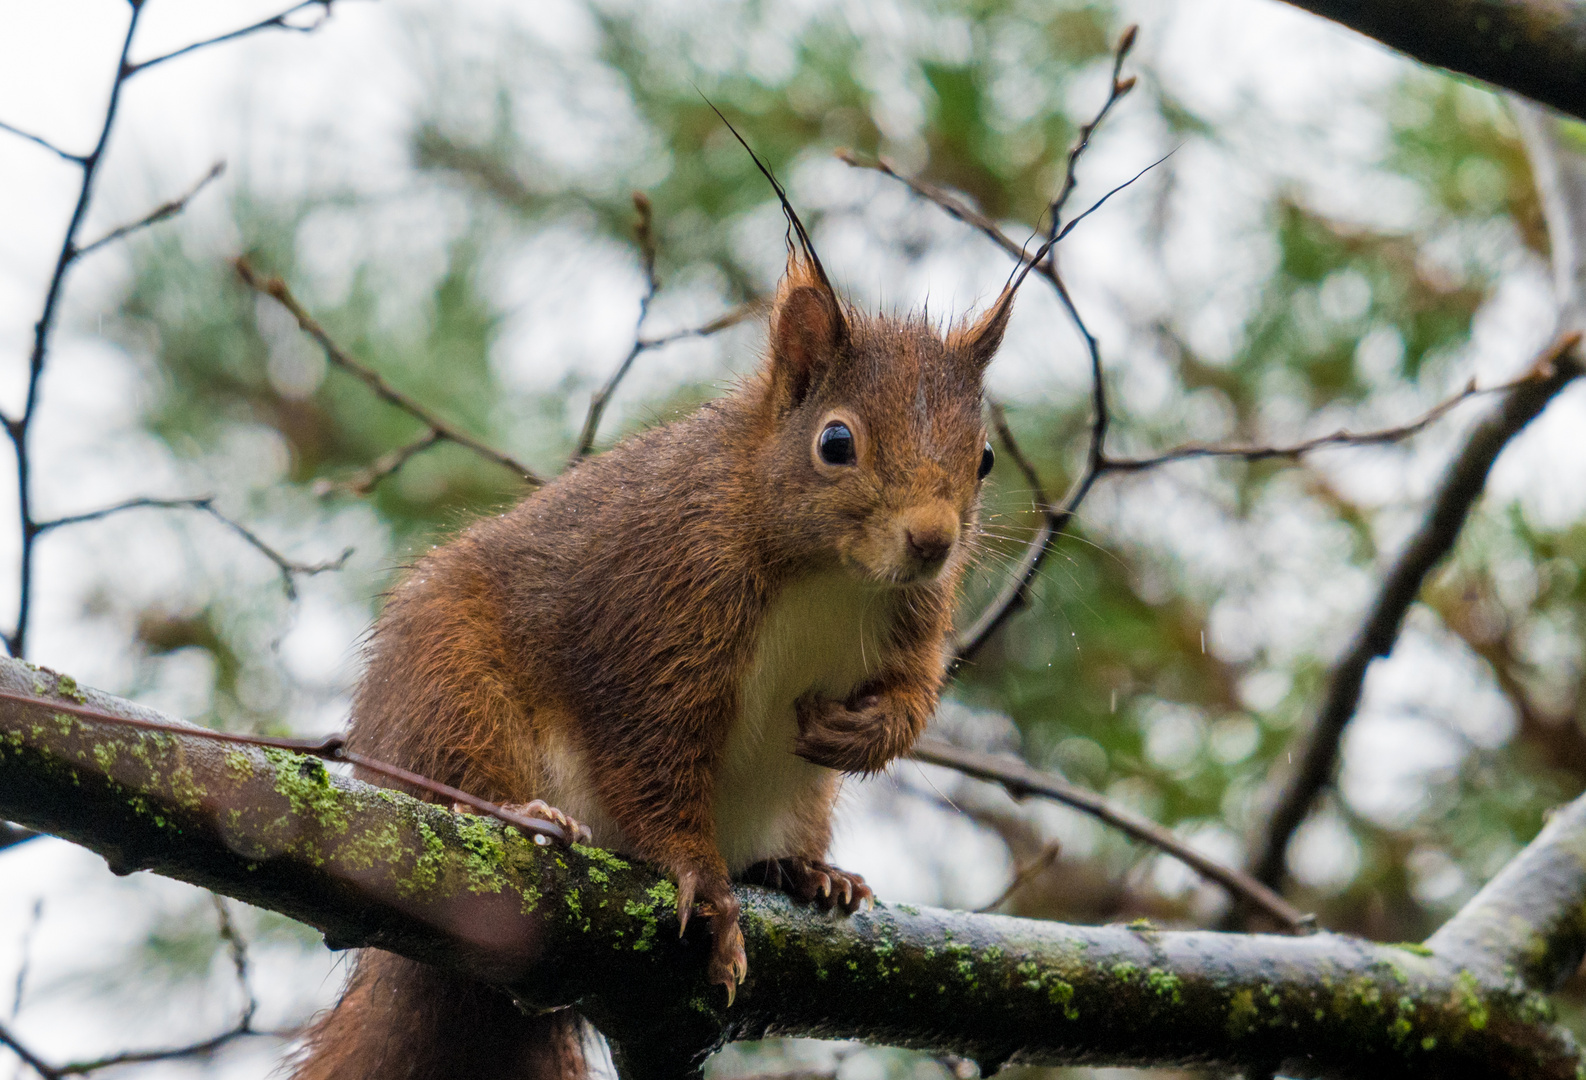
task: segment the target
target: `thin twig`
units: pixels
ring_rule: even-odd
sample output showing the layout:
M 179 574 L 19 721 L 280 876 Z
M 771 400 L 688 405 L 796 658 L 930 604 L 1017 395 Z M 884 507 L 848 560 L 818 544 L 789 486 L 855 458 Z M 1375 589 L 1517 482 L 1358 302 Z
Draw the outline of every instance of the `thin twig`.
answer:
M 150 216 L 81 248 L 77 242 L 88 213 L 96 179 L 117 118 L 124 85 L 140 71 L 195 50 L 273 27 L 305 32 L 318 28 L 330 14 L 333 0 L 306 0 L 268 20 L 135 64 L 128 59 L 145 4 L 140 0 L 133 0 L 98 136 L 91 151 L 82 155 L 68 153 L 44 139 L 6 124 L 4 129 L 81 166 L 82 175 L 74 207 L 58 251 L 34 333 L 29 357 L 26 395 L 22 413 L 16 417 L 0 415 L 0 422 L 14 449 L 20 543 L 17 614 L 13 630 L 3 638 L 7 650 L 14 658 L 24 655 L 32 604 L 35 546 L 39 531 L 32 512 L 30 434 L 39 403 L 42 379 L 68 271 L 83 254 L 127 233 L 179 212 L 197 189 L 177 204 L 158 208 Z M 321 7 L 324 15 L 310 26 L 295 26 L 285 21 L 291 14 L 311 6 Z
M 218 894 L 211 893 L 210 897 L 217 914 L 220 938 L 226 943 L 231 957 L 238 987 L 243 997 L 243 1002 L 237 1026 L 240 1031 L 250 1031 L 253 1019 L 257 1012 L 258 1002 L 250 981 L 250 966 L 247 942 L 235 924 L 227 901 Z
M 190 509 L 204 513 L 231 530 L 275 564 L 282 577 L 284 589 L 288 598 L 293 600 L 297 598 L 295 579 L 341 570 L 355 550 L 347 547 L 337 558 L 316 563 L 299 563 L 288 558 L 244 525 L 215 508 L 213 496 L 169 498 L 138 497 L 95 510 L 37 522 L 34 529 L 38 535 L 62 527 L 100 520 L 130 510 L 150 508 L 159 509 Z
M 299 1034 L 298 1029 L 264 1030 L 234 1028 L 216 1036 L 187 1045 L 153 1050 L 121 1052 L 101 1058 L 71 1063 L 57 1067 L 52 1071 L 55 1077 L 77 1076 L 121 1066 L 194 1058 L 206 1058 L 234 1042 L 247 1038 L 269 1038 L 288 1041 Z
M 85 161 L 84 157 L 64 150 L 43 138 L 4 122 L 0 120 L 0 130 L 21 138 L 37 145 L 73 164 L 82 165 Z
M 1031 880 L 1050 869 L 1061 855 L 1062 846 L 1060 841 L 1053 840 L 1045 845 L 1037 855 L 1022 867 L 1018 869 L 1006 887 L 998 897 L 989 903 L 975 910 L 979 913 L 990 913 L 999 908 Z
M 900 174 L 884 161 L 864 162 L 845 150 L 837 155 L 850 165 L 875 169 L 907 185 L 911 190 L 993 240 L 1024 267 L 1020 273 L 1037 272 L 1053 287 L 1069 318 L 1084 341 L 1091 366 L 1092 417 L 1085 466 L 1059 508 L 1042 501 L 1043 522 L 1028 545 L 1017 569 L 990 605 L 956 640 L 948 674 L 957 673 L 1025 602 L 1047 556 L 1106 467 L 1105 440 L 1110 420 L 1099 340 L 1090 331 L 1057 270 L 1054 247 L 1077 224 L 1118 191 L 1139 179 L 1147 169 L 1108 193 L 1062 229 L 1058 218 L 1076 182 L 1075 168 L 1096 129 L 1115 103 L 1135 85 L 1133 79 L 1119 81 L 1121 66 L 1136 37 L 1132 27 L 1119 40 L 1108 98 L 1090 123 L 1084 126 L 1069 156 L 1063 188 L 1053 202 L 1053 220 L 1043 249 L 1027 262 L 1025 246 L 1014 242 L 993 220 L 963 200 L 927 182 Z
M 15 1021 L 22 1008 L 25 995 L 27 981 L 31 966 L 33 940 L 41 923 L 44 909 L 44 897 L 39 897 L 34 902 L 28 924 L 24 931 L 20 944 L 20 959 L 14 983 L 10 1013 L 11 1020 Z
M 227 33 L 191 44 L 167 53 L 139 62 L 130 64 L 123 62 L 123 78 L 128 78 L 157 65 L 198 50 L 270 29 L 279 29 L 301 33 L 310 33 L 320 28 L 331 15 L 333 0 L 305 0 L 271 17 Z M 312 24 L 296 25 L 285 21 L 291 16 L 310 7 L 318 7 L 322 11 Z
M 338 491 L 361 496 L 369 495 L 379 483 L 400 471 L 411 458 L 442 441 L 442 436 L 431 427 L 412 441 L 381 456 L 364 469 L 350 476 L 338 479 L 324 478 L 315 481 L 312 489 L 314 494 L 322 497 Z
M 1050 235 L 1056 236 L 1059 231 L 1062 210 L 1077 185 L 1077 166 L 1080 158 L 1089 146 L 1091 137 L 1110 111 L 1135 85 L 1135 78 L 1120 80 L 1122 66 L 1137 39 L 1138 25 L 1131 25 L 1124 31 L 1115 49 L 1108 98 L 1092 120 L 1080 128 L 1077 139 L 1068 153 L 1064 182 L 1049 208 L 1051 222 Z
M 1249 462 L 1276 459 L 1297 459 L 1317 450 L 1332 447 L 1357 447 L 1398 443 L 1412 437 L 1463 403 L 1476 397 L 1505 393 L 1523 384 L 1537 381 L 1540 377 L 1533 371 L 1499 385 L 1479 388 L 1473 379 L 1456 394 L 1442 401 L 1412 421 L 1393 427 L 1358 433 L 1343 429 L 1287 446 L 1230 446 L 1211 444 L 1187 444 L 1145 458 L 1106 458 L 1106 472 L 1139 472 L 1172 462 L 1209 457 L 1235 458 Z
M 0 1044 L 8 1048 L 20 1058 L 24 1064 L 35 1071 L 44 1080 L 56 1080 L 64 1074 L 59 1070 L 49 1065 L 36 1055 L 11 1032 L 6 1025 L 0 1022 Z
M 548 838 L 566 844 L 572 841 L 555 823 L 522 815 L 425 776 L 345 748 L 343 735 L 337 734 L 316 740 L 273 738 L 238 734 L 190 725 L 153 721 L 117 715 L 89 707 L 8 691 L 0 691 L 0 699 L 66 713 L 108 725 L 160 732 L 227 743 L 285 750 L 336 762 L 344 762 L 438 796 L 454 804 L 461 803 L 479 813 L 494 817 L 532 836 Z
M 1017 800 L 1034 794 L 1050 798 L 1086 813 L 1178 859 L 1208 879 L 1224 887 L 1230 894 L 1263 910 L 1292 932 L 1307 932 L 1314 928 L 1314 916 L 1300 912 L 1269 888 L 1240 870 L 1224 865 L 1187 845 L 1169 830 L 1090 791 L 1071 784 L 1056 775 L 1041 772 L 1021 762 L 963 749 L 927 736 L 916 743 L 910 756 L 920 761 L 949 768 L 975 778 L 999 784 Z
M 533 471 L 513 458 L 477 440 L 437 417 L 414 399 L 390 386 L 380 374 L 343 350 L 317 320 L 313 318 L 278 277 L 261 278 L 244 258 L 237 258 L 233 264 L 240 278 L 251 288 L 276 300 L 294 317 L 301 329 L 319 345 L 330 363 L 362 381 L 376 396 L 410 415 L 425 425 L 435 438 L 430 442 L 448 441 L 464 447 L 485 458 L 514 472 L 531 485 L 537 486 L 544 483 Z M 402 461 L 412 456 L 413 450 Z
M 4 640 L 12 657 L 24 655 L 31 606 L 34 548 L 37 532 L 32 513 L 30 438 L 31 425 L 37 409 L 50 338 L 56 322 L 67 273 L 77 257 L 77 239 L 89 209 L 94 183 L 118 112 L 122 90 L 128 77 L 127 59 L 143 8 L 142 4 L 134 4 L 131 10 L 99 133 L 93 149 L 80 159 L 82 174 L 76 201 L 61 243 L 35 329 L 29 359 L 25 402 L 21 416 L 0 418 L 14 449 L 21 547 L 18 569 L 19 596 L 15 628 Z
M 634 341 L 628 353 L 604 385 L 592 396 L 572 459 L 575 463 L 592 451 L 600 420 L 608 402 L 639 356 L 647 348 L 640 334 L 651 304 L 660 286 L 656 271 L 657 252 L 653 226 L 653 207 L 645 193 L 635 191 L 631 197 L 637 216 L 635 233 L 645 274 L 646 288 L 640 299 L 639 313 L 636 320 Z
M 205 175 L 186 193 L 157 207 L 138 220 L 114 229 L 102 237 L 78 249 L 75 257 L 80 258 L 127 235 L 165 220 L 182 212 L 190 202 L 207 186 L 222 175 L 225 169 L 225 161 L 217 161 Z
M 1518 381 L 1491 415 L 1478 424 L 1445 473 L 1425 517 L 1388 572 L 1364 622 L 1347 652 L 1332 669 L 1326 693 L 1315 719 L 1292 755 L 1293 767 L 1270 800 L 1264 828 L 1252 847 L 1250 870 L 1257 879 L 1274 887 L 1283 877 L 1287 845 L 1321 791 L 1331 783 L 1343 734 L 1358 706 L 1367 672 L 1373 660 L 1390 654 L 1409 608 L 1417 600 L 1424 582 L 1453 547 L 1470 512 L 1481 495 L 1492 466 L 1509 441 L 1535 419 L 1564 387 L 1583 373 L 1581 363 L 1569 354 L 1583 339 L 1580 332 L 1562 335 L 1534 363 L 1531 377 Z
M 754 298 L 743 303 L 724 314 L 699 326 L 673 331 L 655 338 L 643 339 L 640 343 L 643 350 L 657 349 L 685 339 L 708 337 L 756 317 L 764 311 L 768 302 L 763 298 Z

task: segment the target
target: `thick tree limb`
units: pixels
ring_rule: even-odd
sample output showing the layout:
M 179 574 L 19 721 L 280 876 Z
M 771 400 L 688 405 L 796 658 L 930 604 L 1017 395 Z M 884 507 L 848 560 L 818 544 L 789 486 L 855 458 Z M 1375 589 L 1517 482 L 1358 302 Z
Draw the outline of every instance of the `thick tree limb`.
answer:
M 1493 464 L 1508 442 L 1538 416 L 1562 389 L 1582 373 L 1581 363 L 1572 354 L 1582 335 L 1567 334 L 1539 358 L 1534 370 L 1541 378 L 1519 382 L 1489 416 L 1479 423 L 1443 477 L 1428 513 L 1388 573 L 1364 623 L 1347 652 L 1333 668 L 1324 699 L 1313 722 L 1293 755 L 1294 765 L 1279 785 L 1262 833 L 1252 850 L 1251 871 L 1257 879 L 1275 888 L 1284 874 L 1284 858 L 1290 838 L 1306 817 L 1317 795 L 1332 781 L 1343 732 L 1357 709 L 1370 663 L 1391 652 L 1405 617 L 1428 576 L 1452 549 L 1474 504 L 1480 497 Z
M 650 870 L 594 849 L 539 847 L 510 828 L 327 773 L 319 761 L 298 755 L 102 725 L 52 709 L 48 697 L 86 701 L 105 711 L 148 718 L 156 714 L 18 663 L 2 661 L 0 686 L 41 695 L 39 704 L 0 701 L 0 814 L 91 847 L 121 873 L 150 868 L 289 915 L 319 927 L 336 946 L 375 945 L 501 984 L 532 1006 L 575 1003 L 614 1040 L 627 1077 L 689 1076 L 699 1055 L 728 1039 L 803 1033 L 915 1046 L 996 1062 L 1262 1065 L 1301 1077 L 1349 1070 L 1377 1076 L 1574 1078 L 1581 1061 L 1571 1037 L 1551 1025 L 1544 991 L 1556 972 L 1577 963 L 1586 941 L 1579 914 L 1586 899 L 1586 871 L 1575 855 L 1586 843 L 1586 800 L 1562 810 L 1535 843 L 1428 946 L 1384 946 L 1327 934 L 1298 938 L 1065 925 L 882 904 L 853 919 L 819 914 L 757 889 L 741 889 L 751 974 L 730 1011 L 704 977 L 707 922 L 697 918 L 678 940 L 673 889 Z
M 1556 0 L 1287 0 L 1291 4 L 1354 29 L 1423 62 L 1469 75 L 1581 118 L 1586 118 L 1586 4 Z

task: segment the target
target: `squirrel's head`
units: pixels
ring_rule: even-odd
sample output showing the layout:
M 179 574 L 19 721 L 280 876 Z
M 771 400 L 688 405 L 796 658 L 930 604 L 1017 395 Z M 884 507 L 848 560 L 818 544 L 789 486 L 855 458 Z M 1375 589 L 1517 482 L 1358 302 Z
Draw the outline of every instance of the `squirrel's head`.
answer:
M 902 585 L 924 582 L 963 564 L 976 523 L 980 486 L 993 462 L 983 416 L 983 374 L 1001 342 L 1012 305 L 1013 289 L 1007 289 L 981 317 L 956 327 L 944 337 L 922 317 L 901 319 L 860 314 L 839 301 L 818 264 L 795 255 L 779 288 L 771 316 L 769 352 L 759 383 L 769 436 L 758 464 L 766 488 L 783 511 L 774 543 L 781 550 L 803 555 L 818 554 L 869 581 Z

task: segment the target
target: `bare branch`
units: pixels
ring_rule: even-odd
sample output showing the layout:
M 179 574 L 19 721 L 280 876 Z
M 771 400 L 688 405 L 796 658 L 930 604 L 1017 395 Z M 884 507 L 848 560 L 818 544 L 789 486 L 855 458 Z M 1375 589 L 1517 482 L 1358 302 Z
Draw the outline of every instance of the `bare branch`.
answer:
M 653 228 L 653 208 L 645 193 L 634 191 L 632 198 L 637 215 L 635 231 L 646 279 L 646 287 L 641 299 L 635 326 L 635 340 L 627 355 L 605 384 L 592 397 L 573 457 L 573 462 L 587 456 L 592 450 L 600 421 L 607 404 L 639 355 L 647 348 L 639 335 L 651 304 L 660 286 L 656 273 L 657 252 Z
M 130 510 L 150 508 L 167 509 L 190 509 L 202 512 L 224 525 L 275 564 L 281 575 L 286 596 L 294 601 L 297 597 L 295 578 L 302 576 L 312 576 L 342 569 L 355 550 L 349 546 L 335 559 L 312 563 L 301 563 L 289 559 L 247 527 L 215 508 L 213 496 L 168 499 L 138 497 L 95 510 L 38 522 L 34 526 L 35 536 L 61 527 L 96 521 Z
M 728 312 L 699 326 L 675 331 L 650 339 L 644 339 L 641 343 L 643 350 L 654 350 L 687 339 L 708 337 L 759 316 L 766 309 L 768 302 L 765 298 L 755 298 L 745 302 Z
M 212 38 L 193 43 L 165 54 L 159 55 L 147 60 L 135 63 L 123 61 L 121 78 L 125 79 L 157 65 L 204 48 L 238 39 L 264 30 L 277 29 L 301 33 L 310 33 L 320 28 L 331 16 L 334 0 L 304 0 L 299 3 L 267 19 Z M 311 23 L 306 25 L 297 25 L 288 21 L 291 16 L 303 10 L 316 7 L 321 9 L 319 16 Z
M 1264 911 L 1292 932 L 1308 932 L 1315 928 L 1315 916 L 1302 913 L 1269 888 L 1239 870 L 1224 865 L 1189 846 L 1169 830 L 1090 791 L 1071 784 L 1060 777 L 1002 757 L 959 748 L 929 736 L 918 741 L 910 755 L 916 760 L 953 769 L 975 778 L 999 784 L 1018 800 L 1034 794 L 1053 799 L 1096 818 L 1140 841 L 1164 851 L 1227 890 L 1231 895 Z
M 413 457 L 442 441 L 442 436 L 431 427 L 412 441 L 383 455 L 364 469 L 344 479 L 321 479 L 316 481 L 312 490 L 317 496 L 324 496 L 339 491 L 362 496 L 370 494 L 379 483 L 398 472 Z
M 14 1053 L 29 1067 L 45 1080 L 57 1080 L 64 1074 L 46 1063 L 21 1042 L 17 1038 L 4 1024 L 0 1024 L 0 1044 L 8 1048 Z
M 1231 446 L 1211 444 L 1186 444 L 1146 458 L 1107 457 L 1106 472 L 1139 472 L 1172 462 L 1209 457 L 1235 458 L 1249 462 L 1276 459 L 1297 459 L 1317 450 L 1332 447 L 1355 447 L 1399 443 L 1413 436 L 1471 398 L 1504 393 L 1543 377 L 1533 370 L 1517 378 L 1493 387 L 1478 388 L 1473 379 L 1455 395 L 1442 401 L 1414 420 L 1398 426 L 1358 433 L 1344 429 L 1286 446 Z
M 86 160 L 84 156 L 71 153 L 60 148 L 43 138 L 4 122 L 0 120 L 0 130 L 11 134 L 38 145 L 68 162 L 82 166 Z
M 1037 855 L 1023 866 L 1019 867 L 1009 883 L 996 899 L 976 910 L 979 913 L 990 913 L 999 908 L 1018 892 L 1030 881 L 1051 869 L 1062 854 L 1062 844 L 1055 840 L 1046 844 Z
M 243 998 L 243 1002 L 237 1027 L 239 1031 L 249 1031 L 258 1007 L 258 1003 L 250 979 L 250 966 L 247 942 L 236 926 L 226 900 L 217 894 L 211 893 L 211 899 L 217 913 L 220 937 L 226 944 L 232 960 L 237 983 Z
M 514 472 L 531 485 L 537 486 L 544 483 L 534 472 L 511 457 L 477 440 L 437 417 L 414 399 L 390 386 L 380 374 L 343 350 L 297 300 L 279 277 L 260 278 L 245 259 L 237 258 L 233 264 L 240 278 L 251 288 L 276 300 L 294 317 L 303 331 L 316 341 L 331 364 L 359 379 L 378 397 L 425 424 L 435 438 L 430 442 L 448 441 L 464 447 L 482 457 Z M 412 457 L 421 447 L 409 451 L 402 460 Z
M 23 934 L 20 949 L 21 956 L 14 982 L 10 1012 L 10 1017 L 14 1021 L 20 1012 L 24 1001 L 31 965 L 33 941 L 43 917 L 44 905 L 44 897 L 39 897 L 34 902 L 28 924 Z
M 18 609 L 13 631 L 5 637 L 6 648 L 13 657 L 24 655 L 31 607 L 34 549 L 37 532 L 32 513 L 30 430 L 38 405 L 42 378 L 67 274 L 77 256 L 77 238 L 85 220 L 91 201 L 94 181 L 117 116 L 126 79 L 127 59 L 143 8 L 133 4 L 119 53 L 117 76 L 113 79 L 95 148 L 78 160 L 83 170 L 75 204 L 59 248 L 35 330 L 29 357 L 26 396 L 21 416 L 3 418 L 3 427 L 13 446 L 17 486 L 21 549 L 18 567 Z
M 1260 882 L 1275 886 L 1283 877 L 1285 853 L 1290 839 L 1307 815 L 1317 795 L 1332 782 L 1341 739 L 1358 706 L 1367 671 L 1374 660 L 1391 653 L 1406 614 L 1419 595 L 1424 582 L 1457 542 L 1465 520 L 1482 493 L 1490 470 L 1503 449 L 1583 370 L 1580 361 L 1570 354 L 1582 339 L 1579 332 L 1564 335 L 1536 360 L 1531 377 L 1517 382 L 1493 413 L 1476 427 L 1444 475 L 1427 514 L 1390 569 L 1361 628 L 1346 653 L 1333 668 L 1325 696 L 1313 722 L 1293 754 L 1293 770 L 1276 785 L 1262 832 L 1252 846 L 1251 871 Z
M 1120 80 L 1122 66 L 1137 40 L 1139 26 L 1131 25 L 1124 31 L 1115 49 L 1108 97 L 1091 121 L 1080 128 L 1077 139 L 1068 152 L 1064 182 L 1049 208 L 1051 237 L 1059 235 L 1062 212 L 1077 183 L 1077 166 L 1080 158 L 1089 146 L 1092 136 L 1114 106 L 1134 87 L 1136 80 L 1132 77 L 1126 80 Z
M 165 220 L 182 212 L 190 202 L 207 186 L 222 175 L 225 169 L 225 161 L 217 161 L 205 175 L 186 193 L 157 207 L 138 220 L 114 229 L 102 237 L 76 250 L 76 257 L 80 258 L 104 246 L 112 243 L 132 233 Z

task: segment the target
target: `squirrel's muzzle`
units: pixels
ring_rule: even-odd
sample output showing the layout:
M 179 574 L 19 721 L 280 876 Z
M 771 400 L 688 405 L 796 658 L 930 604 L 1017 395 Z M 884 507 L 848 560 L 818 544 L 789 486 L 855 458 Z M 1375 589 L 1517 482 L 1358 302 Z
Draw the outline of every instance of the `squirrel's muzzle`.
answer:
M 921 576 L 928 576 L 939 570 L 946 561 L 958 539 L 960 528 L 958 516 L 949 504 L 942 502 L 912 508 L 904 512 L 900 521 L 905 557 L 911 570 Z

